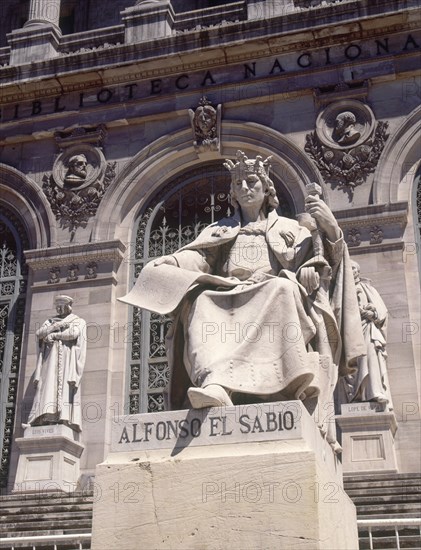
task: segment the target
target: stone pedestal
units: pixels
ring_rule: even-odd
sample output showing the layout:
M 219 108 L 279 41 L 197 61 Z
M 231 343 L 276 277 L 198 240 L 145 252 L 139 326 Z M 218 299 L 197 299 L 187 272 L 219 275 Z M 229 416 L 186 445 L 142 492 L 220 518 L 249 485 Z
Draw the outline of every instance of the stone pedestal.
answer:
M 375 403 L 349 403 L 341 406 L 341 414 L 336 419 L 341 431 L 343 452 L 342 464 L 344 473 L 393 472 L 398 472 L 394 442 L 394 437 L 397 427 L 396 418 L 393 412 L 384 411 L 384 405 Z
M 125 25 L 125 43 L 135 43 L 171 35 L 174 23 L 175 15 L 170 0 L 160 0 L 153 2 L 141 2 L 137 5 L 127 9 L 122 12 L 122 20 Z
M 25 24 L 23 29 L 17 29 L 8 35 L 8 41 L 11 49 L 10 62 L 11 65 L 40 61 L 58 56 L 58 49 L 61 33 L 59 26 L 61 0 L 30 0 L 29 19 Z
M 79 474 L 79 460 L 84 448 L 79 441 L 79 433 L 64 425 L 53 425 L 49 426 L 26 427 L 23 437 L 15 440 L 20 452 L 15 483 L 13 492 L 37 492 L 56 491 L 72 492 L 76 490 Z
M 125 416 L 117 419 L 113 425 L 111 451 L 105 462 L 96 468 L 95 487 L 98 495 L 94 507 L 92 550 L 113 549 L 137 550 L 141 541 L 145 547 L 157 549 L 213 549 L 230 548 L 255 549 L 358 549 L 355 507 L 343 490 L 341 465 L 300 401 L 289 402 Z
M 16 65 L 39 61 L 59 56 L 58 49 L 61 33 L 57 26 L 50 24 L 41 25 L 36 24 L 16 30 L 7 35 L 8 40 L 11 50 L 10 65 Z

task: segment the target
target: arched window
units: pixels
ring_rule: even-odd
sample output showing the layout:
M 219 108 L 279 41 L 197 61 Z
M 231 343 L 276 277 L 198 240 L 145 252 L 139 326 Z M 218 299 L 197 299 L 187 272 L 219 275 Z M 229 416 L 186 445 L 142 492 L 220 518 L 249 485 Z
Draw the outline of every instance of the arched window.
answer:
M 142 211 L 136 223 L 136 240 L 134 246 L 134 262 L 132 278 L 133 284 L 145 264 L 157 257 L 173 253 L 183 246 L 194 240 L 203 228 L 213 222 L 230 215 L 232 211 L 229 201 L 230 175 L 220 162 L 193 169 L 170 181 L 150 202 Z M 131 414 L 166 410 L 166 395 L 169 379 L 169 371 L 165 347 L 165 336 L 171 322 L 169 317 L 147 312 L 132 307 L 130 349 L 127 393 L 129 397 L 128 410 Z M 287 196 L 283 187 L 275 178 L 274 182 L 280 202 L 279 215 L 292 216 L 291 200 Z
M 28 246 L 23 228 L 13 214 L 2 208 L 0 216 L 0 404 L 0 458 L 0 487 L 6 487 L 7 483 L 16 404 L 17 387 L 20 362 L 24 318 L 26 283 L 26 266 L 23 259 L 23 248 Z

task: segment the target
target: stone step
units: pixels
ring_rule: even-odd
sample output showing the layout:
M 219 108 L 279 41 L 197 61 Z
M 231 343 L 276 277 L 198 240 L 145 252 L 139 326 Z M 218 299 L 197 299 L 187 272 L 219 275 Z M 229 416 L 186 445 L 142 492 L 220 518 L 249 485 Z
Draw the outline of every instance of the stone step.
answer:
M 0 509 L 16 506 L 37 506 L 42 505 L 46 506 L 61 505 L 73 505 L 81 503 L 92 503 L 93 499 L 93 495 L 68 496 L 50 496 L 43 494 L 39 494 L 35 495 L 31 495 L 31 498 L 15 499 L 17 498 L 0 497 Z
M 13 515 L 34 514 L 41 514 L 45 515 L 59 513 L 73 514 L 79 512 L 88 511 L 92 511 L 92 503 L 83 503 L 76 505 L 54 505 L 48 506 L 44 503 L 40 506 L 29 506 L 29 507 L 18 505 L 12 507 L 0 509 L 0 517 L 9 517 Z
M 421 481 L 418 479 L 411 480 L 405 480 L 397 481 L 385 480 L 384 481 L 378 480 L 373 480 L 364 482 L 348 481 L 344 481 L 344 487 L 346 491 L 351 490 L 366 490 L 382 488 L 397 488 L 416 487 L 421 490 Z
M 0 516 L 0 525 L 5 524 L 15 523 L 19 522 L 23 525 L 28 522 L 38 521 L 41 523 L 45 521 L 50 521 L 63 520 L 65 517 L 70 520 L 85 519 L 92 518 L 92 511 L 85 511 L 81 512 L 75 512 L 70 515 L 72 516 L 63 516 L 63 514 L 53 513 L 47 515 L 39 514 L 27 514 L 8 516 Z
M 384 495 L 378 496 L 364 495 L 358 496 L 354 496 L 352 499 L 356 506 L 366 504 L 378 505 L 379 504 L 393 504 L 420 503 L 420 495 L 416 493 L 411 495 L 403 494 Z M 421 504 L 419 510 L 421 511 Z
M 416 472 L 412 473 L 384 473 L 350 474 L 344 474 L 344 481 L 346 482 L 349 480 L 354 482 L 369 481 L 374 480 L 378 481 L 387 480 L 408 480 L 417 479 L 421 480 L 421 472 Z
M 41 537 L 46 535 L 50 536 L 59 535 L 80 535 L 86 533 L 90 533 L 92 529 L 88 529 L 85 527 L 78 529 L 41 529 L 34 531 L 14 531 L 13 533 L 1 534 L 2 538 L 7 537 L 11 539 L 19 537 Z
M 357 510 L 358 518 L 360 518 L 360 514 L 381 514 L 388 513 L 394 516 L 397 513 L 409 512 L 417 514 L 417 518 L 421 516 L 420 504 L 416 503 L 394 504 L 381 503 L 373 507 L 371 504 L 370 506 L 360 505 L 357 506 Z
M 84 550 L 90 550 L 90 541 L 83 541 L 79 547 L 79 542 L 74 542 L 61 542 L 56 545 L 56 550 L 80 550 L 81 547 Z M 14 543 L 13 548 L 23 550 L 33 550 L 33 545 L 28 545 L 28 543 Z M 36 550 L 53 550 L 53 543 L 46 545 L 41 545 L 37 544 Z M 10 550 L 11 546 L 9 545 L 3 546 L 0 542 L 0 548 Z
M 396 550 L 397 547 L 396 538 L 395 536 L 373 536 L 373 548 L 378 549 L 386 550 L 387 549 L 392 549 Z M 400 549 L 414 549 L 421 550 L 421 540 L 419 535 L 411 535 L 401 536 L 399 537 Z M 359 550 L 370 550 L 370 542 L 368 537 L 359 537 Z
M 63 518 L 58 520 L 41 522 L 38 517 L 38 521 L 24 523 L 20 522 L 14 523 L 4 523 L 1 528 L 2 536 L 13 533 L 25 531 L 26 532 L 31 531 L 38 534 L 40 530 L 46 531 L 48 533 L 58 531 L 62 533 L 73 532 L 90 532 L 92 526 L 92 522 L 91 518 L 85 519 L 80 518 L 75 520 Z
M 387 487 L 366 489 L 362 492 L 361 488 L 355 489 L 346 489 L 346 493 L 353 499 L 362 495 L 373 496 L 377 496 L 402 495 L 421 495 L 421 486 L 403 486 L 401 487 Z
M 377 509 L 370 508 L 371 513 L 366 514 L 362 513 L 358 513 L 358 508 L 357 513 L 358 519 L 370 519 L 368 520 L 377 519 L 390 519 L 394 518 L 397 519 L 401 519 L 420 518 L 420 515 L 418 511 L 414 512 L 408 512 L 406 513 L 402 511 L 400 512 L 396 512 L 392 514 L 388 513 L 379 513 Z

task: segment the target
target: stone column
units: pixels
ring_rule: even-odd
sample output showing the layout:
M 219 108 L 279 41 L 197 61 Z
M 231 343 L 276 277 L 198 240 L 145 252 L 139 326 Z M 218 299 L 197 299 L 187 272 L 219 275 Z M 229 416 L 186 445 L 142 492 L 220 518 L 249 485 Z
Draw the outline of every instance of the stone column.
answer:
M 60 7 L 61 0 L 30 0 L 29 18 L 23 27 L 28 27 L 34 25 L 46 25 L 52 24 L 59 29 Z

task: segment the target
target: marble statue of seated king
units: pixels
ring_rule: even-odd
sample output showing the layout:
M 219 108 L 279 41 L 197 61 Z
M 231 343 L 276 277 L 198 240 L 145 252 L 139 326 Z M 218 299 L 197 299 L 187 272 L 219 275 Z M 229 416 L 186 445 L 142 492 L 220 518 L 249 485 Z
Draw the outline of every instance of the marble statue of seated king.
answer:
M 161 314 L 171 313 L 174 321 L 167 337 L 168 355 L 171 367 L 170 405 L 173 410 L 188 405 L 186 394 L 193 409 L 263 401 L 293 400 L 315 401 L 325 409 L 325 418 L 333 418 L 326 407 L 333 406 L 333 392 L 339 376 L 354 372 L 357 358 L 365 353 L 351 266 L 341 230 L 327 204 L 316 195 L 306 197 L 306 212 L 317 224 L 317 236 L 322 244 L 323 254 L 316 250 L 312 233 L 294 220 L 279 216 L 276 211 L 279 204 L 274 185 L 268 175 L 269 159 L 249 159 L 239 150 L 236 161 L 227 160 L 224 166 L 231 172 L 230 198 L 235 211 L 233 216 L 211 224 L 200 233 L 196 239 L 173 254 L 150 262 L 142 271 L 135 286 L 123 301 Z M 329 426 L 318 424 L 324 433 L 329 432 Z M 328 438 L 337 441 L 333 432 Z

